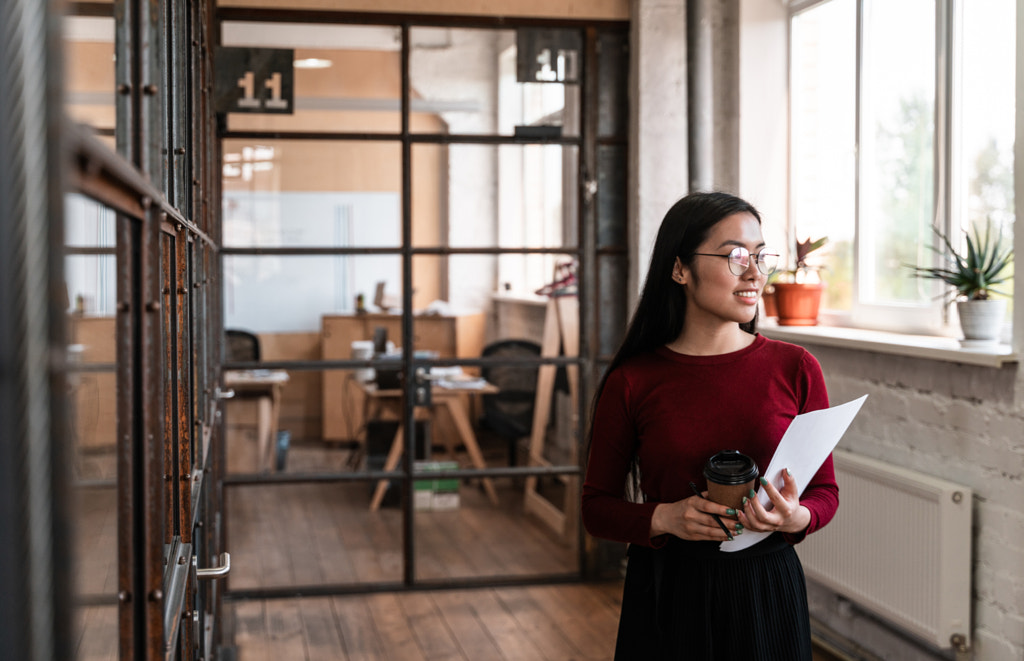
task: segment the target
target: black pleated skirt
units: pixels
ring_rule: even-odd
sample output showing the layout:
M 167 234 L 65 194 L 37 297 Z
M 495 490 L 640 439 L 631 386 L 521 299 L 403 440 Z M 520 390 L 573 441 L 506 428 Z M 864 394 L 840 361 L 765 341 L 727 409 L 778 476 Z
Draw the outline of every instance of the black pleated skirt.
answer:
M 805 579 L 800 561 L 793 547 L 777 533 L 748 549 L 734 553 L 719 552 L 717 542 L 689 542 L 674 538 L 662 549 L 630 546 L 615 656 L 616 661 L 653 660 L 719 661 L 811 661 L 812 655 Z

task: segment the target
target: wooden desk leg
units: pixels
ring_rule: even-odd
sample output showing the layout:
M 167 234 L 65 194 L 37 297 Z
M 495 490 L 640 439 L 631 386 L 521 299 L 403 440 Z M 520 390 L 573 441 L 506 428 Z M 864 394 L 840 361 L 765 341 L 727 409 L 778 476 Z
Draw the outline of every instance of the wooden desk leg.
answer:
M 267 462 L 271 445 L 271 436 L 273 409 L 272 396 L 264 395 L 258 398 L 257 406 L 258 410 L 257 445 L 256 468 L 257 472 L 268 472 L 269 468 Z
M 466 412 L 461 401 L 455 397 L 443 399 L 445 404 L 475 467 L 482 469 L 487 467 L 480 450 Z M 484 487 L 492 503 L 498 505 L 498 497 L 491 478 L 482 478 Z
M 272 386 L 272 395 L 269 431 L 269 442 L 268 453 L 265 460 L 268 472 L 276 472 L 277 466 L 277 438 L 279 426 L 279 418 L 282 387 L 279 383 Z
M 403 427 L 400 423 L 397 430 L 384 465 L 384 470 L 389 471 L 394 469 L 397 465 L 403 451 Z M 376 512 L 380 506 L 387 489 L 389 480 L 383 479 L 378 482 L 371 501 L 370 508 L 370 512 Z

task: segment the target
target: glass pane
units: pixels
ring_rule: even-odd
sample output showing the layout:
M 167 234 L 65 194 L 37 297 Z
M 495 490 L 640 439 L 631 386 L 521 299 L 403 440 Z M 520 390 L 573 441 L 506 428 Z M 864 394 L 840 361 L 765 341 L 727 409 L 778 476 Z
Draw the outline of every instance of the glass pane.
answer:
M 566 369 L 537 364 L 542 352 L 556 357 L 577 343 L 578 313 L 568 282 L 558 286 L 559 297 L 511 295 L 483 287 L 480 273 L 494 270 L 495 256 L 453 255 L 446 260 L 452 283 L 452 300 L 439 303 L 440 314 L 416 316 L 415 350 L 422 356 L 484 357 L 510 363 L 477 368 L 445 365 L 432 368 L 431 402 L 418 410 L 429 426 L 428 455 L 418 458 L 421 475 L 429 476 L 432 471 L 530 465 L 532 446 L 547 464 L 574 465 L 575 415 Z M 576 568 L 574 528 L 578 492 L 575 475 L 528 481 L 510 478 L 461 480 L 447 478 L 415 480 L 415 522 L 417 577 L 429 579 L 528 575 L 573 572 Z M 538 516 L 538 498 L 547 501 L 566 518 L 553 530 L 551 517 Z M 533 438 L 535 416 L 544 414 L 535 404 L 546 396 L 551 403 L 537 437 Z M 508 258 L 540 257 L 571 264 L 566 255 L 504 255 Z M 543 347 L 547 324 L 557 332 L 556 346 Z M 550 310 L 551 300 L 567 307 L 564 316 Z M 549 271 L 545 284 L 555 293 L 554 271 Z M 472 539 L 487 538 L 488 544 L 471 543 Z M 548 390 L 539 396 L 537 388 L 544 383 Z M 414 268 L 426 257 L 416 256 Z
M 294 79 L 295 111 L 292 115 L 232 113 L 228 115 L 229 130 L 274 130 L 338 132 L 399 132 L 401 128 L 400 102 L 401 94 L 401 50 L 400 31 L 397 27 L 249 22 L 225 22 L 222 33 L 224 46 L 294 49 L 295 62 Z
M 232 541 L 231 586 L 233 590 L 273 587 L 399 581 L 402 575 L 402 531 L 401 510 L 387 503 L 376 512 L 370 512 L 369 505 L 372 483 L 353 483 L 234 486 L 227 489 L 226 500 L 227 533 Z
M 64 63 L 65 105 L 68 115 L 74 120 L 91 126 L 97 129 L 113 130 L 115 126 L 115 108 L 114 99 L 115 87 L 114 42 L 115 24 L 113 18 L 97 17 L 67 16 L 63 19 L 64 31 Z
M 417 578 L 432 580 L 475 577 L 505 577 L 572 573 L 578 568 L 574 541 L 558 531 L 557 535 L 537 517 L 525 513 L 521 505 L 523 490 L 509 478 L 495 479 L 500 505 L 492 504 L 474 482 L 467 484 L 458 480 L 420 480 L 418 489 L 420 509 L 416 511 L 414 526 Z M 564 484 L 551 477 L 542 479 L 542 487 L 560 506 L 565 494 Z
M 320 333 L 323 315 L 356 312 L 358 296 L 363 295 L 364 306 L 371 310 L 382 309 L 373 302 L 378 284 L 382 282 L 383 304 L 393 311 L 400 307 L 402 296 L 401 259 L 396 255 L 338 255 L 334 256 L 225 256 L 223 260 L 224 288 L 224 326 L 259 333 Z
M 598 37 L 599 42 L 597 63 L 599 80 L 598 87 L 598 135 L 603 137 L 608 136 L 616 136 L 625 137 L 628 129 L 628 109 L 629 95 L 627 86 L 629 71 L 629 54 L 628 35 L 620 33 L 601 33 Z
M 398 247 L 401 243 L 401 149 L 397 143 L 258 140 L 225 140 L 223 144 L 223 244 L 232 247 Z
M 413 240 L 416 247 L 452 247 L 515 248 L 568 247 L 576 244 L 578 149 L 574 146 L 532 145 L 415 145 L 413 149 Z
M 996 0 L 982 0 L 961 5 L 963 16 L 962 42 L 958 49 L 961 65 L 956 87 L 956 106 L 960 116 L 954 124 L 959 132 L 954 138 L 954 185 L 955 224 L 965 228 L 969 225 L 985 226 L 986 221 L 992 221 L 993 232 L 1000 228 L 1008 245 L 1012 245 L 1015 216 L 1013 180 L 1015 50 L 1015 8 L 1013 4 Z M 1013 277 L 1000 287 L 1007 295 L 1012 306 Z
M 791 59 L 792 121 L 791 178 L 792 184 L 791 219 L 799 240 L 828 236 L 830 257 L 824 277 L 827 287 L 823 304 L 826 308 L 850 310 L 852 296 L 851 292 L 855 219 L 856 3 L 852 0 L 833 0 L 796 15 L 792 23 Z
M 616 145 L 600 145 L 598 149 L 598 182 L 596 199 L 597 215 L 597 231 L 596 241 L 598 249 L 614 247 L 624 248 L 626 243 L 627 196 L 626 185 L 627 179 L 625 169 L 627 161 L 627 147 Z
M 579 85 L 563 82 L 567 72 L 578 74 L 580 64 L 577 50 L 535 44 L 537 57 L 548 56 L 546 71 L 551 79 L 547 82 L 522 82 L 517 75 L 518 56 L 517 32 L 513 30 L 496 30 L 416 27 L 410 30 L 410 84 L 411 110 L 424 116 L 421 125 L 413 128 L 413 132 L 464 134 L 530 135 L 547 137 L 579 135 Z M 553 31 L 568 34 L 568 41 L 579 40 L 579 33 L 572 31 Z
M 628 322 L 627 298 L 628 266 L 626 257 L 621 255 L 603 255 L 598 257 L 598 306 L 597 317 L 600 321 L 597 326 L 598 355 L 610 356 L 615 353 L 623 339 Z
M 76 251 L 65 258 L 65 275 L 68 311 L 78 316 L 113 318 L 116 310 L 116 261 L 114 253 L 114 234 L 115 212 L 79 195 L 69 195 L 65 199 L 65 243 Z
M 935 55 L 935 0 L 876 0 L 865 2 L 865 17 L 861 96 L 860 240 L 859 297 L 865 303 L 928 303 L 933 293 L 922 280 L 909 277 L 903 264 L 919 262 L 918 246 L 931 245 L 934 207 Z
M 490 315 L 496 291 L 494 277 L 497 259 L 496 255 L 459 255 L 440 257 L 429 255 L 416 255 L 413 260 L 413 287 L 415 291 L 429 291 L 434 295 L 425 307 L 416 307 L 414 320 L 415 340 L 414 348 L 417 352 L 428 351 L 441 358 L 455 357 L 466 358 L 479 357 L 489 333 Z
M 75 449 L 75 474 L 82 480 L 113 480 L 116 474 L 114 462 L 116 441 L 116 333 L 114 317 L 81 314 L 76 311 L 69 316 L 69 358 L 74 366 L 83 366 L 81 371 L 73 369 L 69 379 L 72 411 L 71 417 Z
M 72 552 L 75 602 L 74 615 L 78 636 L 78 650 L 80 658 L 116 658 L 118 646 L 116 594 L 118 589 L 117 553 L 116 446 L 117 431 L 116 382 L 116 283 L 114 245 L 115 213 L 80 195 L 70 194 L 65 197 L 65 238 L 70 249 L 65 257 L 68 371 L 68 415 L 72 454 L 71 516 L 74 544 Z

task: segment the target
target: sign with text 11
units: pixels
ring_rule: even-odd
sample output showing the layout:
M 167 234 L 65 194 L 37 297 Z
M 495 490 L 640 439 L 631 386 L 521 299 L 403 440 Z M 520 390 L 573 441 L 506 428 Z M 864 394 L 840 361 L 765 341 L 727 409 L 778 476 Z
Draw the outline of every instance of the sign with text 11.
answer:
M 215 111 L 221 112 L 290 114 L 294 112 L 294 86 L 293 49 L 246 48 L 236 47 L 218 47 L 215 56 Z

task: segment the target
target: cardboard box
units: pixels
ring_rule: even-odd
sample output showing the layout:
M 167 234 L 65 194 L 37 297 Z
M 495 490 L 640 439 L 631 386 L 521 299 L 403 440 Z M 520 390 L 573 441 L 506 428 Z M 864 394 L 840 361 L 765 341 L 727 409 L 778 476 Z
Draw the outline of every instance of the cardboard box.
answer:
M 442 479 L 422 479 L 414 481 L 414 509 L 422 511 L 438 511 L 458 509 L 460 505 L 459 490 L 459 480 L 455 478 L 444 478 Z M 418 461 L 414 463 L 415 471 L 426 473 L 447 470 L 455 470 L 459 467 L 457 462 L 451 461 L 438 462 L 424 461 Z

